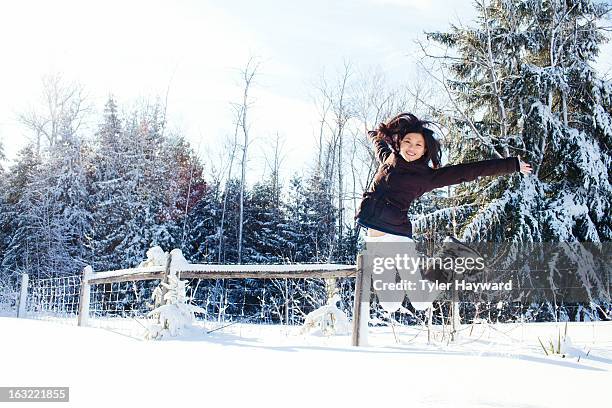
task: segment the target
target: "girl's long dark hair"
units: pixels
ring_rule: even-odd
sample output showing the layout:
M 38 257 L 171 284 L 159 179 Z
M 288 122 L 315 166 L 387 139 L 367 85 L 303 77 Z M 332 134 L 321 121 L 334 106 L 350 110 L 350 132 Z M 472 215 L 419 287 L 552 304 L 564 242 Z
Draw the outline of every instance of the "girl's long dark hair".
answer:
M 419 119 L 414 115 L 410 113 L 400 113 L 386 122 L 381 123 L 377 129 L 369 132 L 370 136 L 384 140 L 393 150 L 397 154 L 399 154 L 399 147 L 402 140 L 407 133 L 419 133 L 423 136 L 425 143 L 425 150 L 424 157 L 427 163 L 431 162 L 433 168 L 438 168 L 441 163 L 441 147 L 440 143 L 434 136 L 434 132 L 426 126 L 433 123 L 428 121 L 423 121 Z

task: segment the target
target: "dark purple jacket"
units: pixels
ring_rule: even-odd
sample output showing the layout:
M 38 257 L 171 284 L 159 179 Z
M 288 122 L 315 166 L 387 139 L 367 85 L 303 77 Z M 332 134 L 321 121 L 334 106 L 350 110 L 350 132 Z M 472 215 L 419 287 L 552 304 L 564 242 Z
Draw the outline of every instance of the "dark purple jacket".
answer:
M 474 180 L 482 176 L 492 176 L 509 174 L 519 170 L 519 161 L 517 157 L 486 160 L 443 167 L 438 169 L 433 169 L 426 163 L 424 158 L 411 162 L 407 162 L 398 154 L 392 151 L 385 141 L 373 137 L 376 156 L 380 164 L 370 189 L 363 194 L 363 198 L 355 217 L 356 221 L 362 226 L 397 235 L 412 237 L 412 227 L 408 217 L 408 211 L 412 202 L 427 192 L 437 188 Z

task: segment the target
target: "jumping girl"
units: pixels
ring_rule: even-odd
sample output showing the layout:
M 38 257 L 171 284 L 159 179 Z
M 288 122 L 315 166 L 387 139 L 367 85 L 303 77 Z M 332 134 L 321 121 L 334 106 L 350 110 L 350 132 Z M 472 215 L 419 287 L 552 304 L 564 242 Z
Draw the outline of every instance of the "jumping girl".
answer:
M 441 157 L 441 149 L 439 141 L 433 136 L 433 131 L 425 126 L 429 123 L 422 121 L 410 113 L 401 113 L 385 123 L 380 124 L 378 130 L 368 132 L 375 146 L 375 154 L 380 164 L 370 189 L 363 194 L 363 199 L 355 218 L 360 225 L 366 228 L 368 237 L 377 237 L 389 234 L 403 237 L 412 238 L 412 228 L 408 218 L 408 211 L 412 202 L 433 189 L 474 180 L 482 176 L 496 176 L 508 174 L 518 171 L 528 175 L 531 171 L 531 166 L 521 161 L 519 157 L 510 157 L 502 159 L 493 159 L 440 167 Z
M 363 194 L 363 198 L 355 217 L 357 223 L 367 229 L 366 242 L 412 242 L 412 227 L 408 217 L 408 212 L 412 202 L 433 189 L 474 180 L 482 176 L 497 176 L 509 174 L 519 171 L 524 174 L 531 173 L 531 166 L 516 157 L 486 160 L 441 167 L 441 149 L 439 141 L 433 136 L 433 131 L 425 126 L 430 122 L 422 121 L 411 113 L 401 113 L 385 123 L 381 123 L 377 130 L 370 131 L 369 135 L 375 147 L 375 155 L 380 164 L 370 189 Z

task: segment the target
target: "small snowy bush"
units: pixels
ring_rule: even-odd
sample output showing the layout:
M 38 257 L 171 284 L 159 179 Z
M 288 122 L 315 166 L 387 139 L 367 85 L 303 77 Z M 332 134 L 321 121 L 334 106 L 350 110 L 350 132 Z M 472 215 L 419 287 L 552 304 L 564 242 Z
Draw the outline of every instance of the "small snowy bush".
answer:
M 340 299 L 339 295 L 335 294 L 328 302 L 326 305 L 321 307 L 310 313 L 306 317 L 305 322 L 302 328 L 302 332 L 307 332 L 311 334 L 322 334 L 326 336 L 335 335 L 344 335 L 349 333 L 349 321 L 345 313 L 338 309 L 336 304 Z
M 186 288 L 187 281 L 182 281 L 175 274 L 170 274 L 168 283 L 162 282 L 154 291 L 153 295 L 156 304 L 165 303 L 148 313 L 148 317 L 157 317 L 158 321 L 150 326 L 146 337 L 150 339 L 160 339 L 167 335 L 176 336 L 180 334 L 184 328 L 190 327 L 195 320 L 194 313 L 205 313 L 204 309 L 187 303 Z M 163 302 L 161 302 L 162 292 L 162 286 L 168 290 L 163 296 Z

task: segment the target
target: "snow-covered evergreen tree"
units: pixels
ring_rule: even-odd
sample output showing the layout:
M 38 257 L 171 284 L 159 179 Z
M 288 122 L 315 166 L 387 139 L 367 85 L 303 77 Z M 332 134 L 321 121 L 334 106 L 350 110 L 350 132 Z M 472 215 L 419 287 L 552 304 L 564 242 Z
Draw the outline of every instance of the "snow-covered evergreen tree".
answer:
M 313 173 L 306 182 L 304 193 L 305 212 L 303 219 L 307 233 L 306 236 L 306 242 L 311 252 L 308 262 L 332 262 L 338 253 L 338 247 L 334 247 L 336 240 L 336 222 L 337 210 L 333 203 L 333 199 L 326 181 L 317 173 Z
M 187 214 L 187 218 L 183 220 L 184 231 L 181 231 L 183 245 L 185 256 L 191 263 L 218 263 L 221 214 L 222 209 L 219 201 L 218 184 L 211 184 L 205 183 L 197 201 Z
M 206 310 L 189 303 L 190 299 L 187 297 L 186 290 L 188 281 L 181 280 L 177 275 L 175 268 L 184 267 L 187 263 L 180 249 L 174 249 L 171 253 L 172 261 L 167 281 L 162 281 L 158 287 L 154 290 L 152 295 L 156 308 L 148 313 L 148 317 L 156 317 L 156 322 L 149 325 L 147 332 L 146 337 L 152 339 L 160 339 L 167 335 L 174 336 L 179 335 L 183 330 L 191 328 L 195 320 L 195 313 L 206 313 Z M 167 255 L 160 247 L 153 247 L 146 253 L 149 259 L 141 264 L 142 265 L 149 263 L 159 264 L 165 262 Z
M 81 142 L 78 137 L 68 135 L 52 147 L 50 156 L 42 170 L 45 174 L 54 176 L 49 181 L 49 190 L 52 195 L 52 200 L 57 203 L 59 212 L 58 217 L 58 226 L 61 230 L 64 238 L 67 252 L 71 266 L 65 273 L 72 273 L 80 271 L 86 265 L 90 265 L 93 258 L 92 249 L 92 219 L 87 171 L 89 167 L 90 149 L 87 144 Z
M 336 220 L 336 210 L 333 204 L 331 196 L 325 182 L 318 174 L 315 173 L 305 180 L 296 175 L 290 181 L 290 188 L 285 206 L 286 221 L 283 225 L 280 242 L 284 243 L 283 248 L 285 252 L 284 257 L 294 262 L 329 262 L 337 254 L 338 248 L 333 247 L 336 230 L 335 226 Z
M 9 181 L 8 200 L 14 207 L 8 211 L 14 225 L 13 232 L 3 262 L 3 268 L 12 268 L 17 271 L 25 271 L 39 277 L 44 277 L 75 273 L 90 261 L 91 215 L 88 209 L 89 205 L 84 158 L 84 149 L 78 137 L 69 129 L 64 129 L 58 133 L 62 136 L 45 153 L 44 161 L 39 161 L 31 145 L 23 150 L 19 161 L 13 172 L 13 178 Z
M 307 252 L 305 244 L 307 233 L 304 221 L 305 215 L 305 209 L 304 188 L 302 178 L 295 173 L 290 180 L 289 190 L 284 205 L 285 220 L 281 227 L 281 234 L 280 239 L 283 258 L 291 262 L 298 262 L 307 258 Z
M 144 251 L 152 245 L 173 246 L 180 238 L 179 226 L 185 210 L 180 208 L 187 194 L 182 192 L 184 181 L 180 150 L 187 147 L 178 139 L 170 139 L 163 135 L 164 119 L 159 103 L 131 113 L 127 119 L 119 115 L 116 103 L 111 96 L 105 107 L 104 117 L 98 131 L 98 145 L 92 183 L 95 225 L 95 249 L 97 262 L 96 270 L 133 266 Z
M 6 233 L 5 240 L 5 250 L 0 261 L 2 270 L 5 275 L 15 276 L 19 273 L 27 272 L 31 266 L 34 266 L 34 241 L 36 237 L 31 233 L 29 227 L 30 221 L 25 214 L 25 210 L 31 207 L 28 203 L 30 199 L 29 194 L 26 188 L 31 184 L 39 165 L 39 159 L 35 152 L 35 145 L 26 145 L 19 153 L 15 164 L 10 170 L 5 182 L 6 188 L 4 195 L 6 204 L 2 210 L 2 221 L 3 229 Z
M 598 22 L 610 9 L 609 5 L 588 0 L 565 1 L 555 0 L 503 1 L 477 2 L 478 20 L 474 27 L 453 27 L 449 33 L 430 33 L 429 37 L 453 50 L 456 54 L 447 61 L 446 67 L 450 75 L 447 84 L 458 109 L 449 126 L 458 135 L 455 141 L 461 148 L 451 149 L 456 153 L 451 162 L 520 155 L 535 166 L 535 175 L 528 177 L 514 176 L 482 180 L 455 188 L 455 195 L 462 198 L 456 203 L 455 212 L 463 238 L 467 240 L 516 241 L 608 241 L 612 238 L 609 214 L 612 202 L 612 189 L 608 178 L 611 159 L 609 147 L 612 136 L 612 83 L 601 79 L 592 66 L 604 37 Z
M 5 159 L 4 148 L 2 141 L 0 141 L 0 253 L 4 253 L 5 243 L 7 231 L 3 228 L 4 224 L 4 220 L 3 215 L 7 210 L 6 205 L 6 201 L 7 175 L 4 168 L 3 163 Z
M 284 221 L 280 203 L 277 199 L 278 194 L 273 183 L 273 178 L 254 185 L 249 193 L 249 199 L 246 203 L 245 218 L 246 222 L 244 227 L 245 239 L 243 246 L 244 251 L 243 258 L 245 263 L 278 263 L 281 255 L 280 248 L 280 241 L 281 227 Z
M 161 111 L 158 105 L 144 107 L 142 111 L 135 111 L 125 125 L 125 138 L 128 143 L 128 157 L 124 171 L 124 192 L 129 195 L 126 201 L 130 216 L 122 226 L 121 242 L 117 245 L 116 250 L 122 254 L 122 260 L 126 266 L 133 265 L 150 246 L 158 245 L 170 248 L 174 244 L 170 226 L 163 222 L 165 206 L 164 199 L 167 189 L 165 183 L 169 164 L 163 162 L 164 137 L 161 132 L 163 128 Z
M 445 85 L 456 111 L 442 119 L 455 136 L 451 144 L 451 163 L 519 155 L 534 166 L 534 175 L 487 178 L 453 188 L 452 211 L 441 211 L 426 217 L 423 224 L 430 227 L 435 221 L 448 227 L 454 214 L 462 240 L 469 241 L 510 242 L 610 242 L 612 229 L 609 215 L 612 204 L 612 189 L 609 176 L 612 159 L 609 146 L 612 139 L 612 83 L 602 79 L 593 67 L 600 46 L 606 39 L 598 22 L 611 10 L 610 5 L 589 0 L 526 0 L 522 1 L 483 0 L 476 2 L 478 18 L 472 27 L 454 27 L 448 32 L 429 33 L 429 38 L 451 49 L 445 63 Z M 582 273 L 579 268 L 577 273 L 582 286 L 596 288 L 588 294 L 594 298 L 605 295 L 604 275 Z M 550 264 L 550 284 L 558 278 Z M 564 256 L 575 259 L 581 253 L 569 251 Z
M 2 265 L 2 260 L 7 249 L 11 235 L 11 231 L 12 223 L 9 214 L 10 210 L 8 202 L 8 196 L 7 192 L 8 188 L 8 175 L 5 170 L 2 162 L 5 160 L 4 147 L 2 141 L 0 141 L 0 282 L 7 278 L 3 272 L 1 265 Z
M 96 149 L 94 155 L 91 186 L 92 192 L 92 209 L 94 220 L 94 260 L 92 265 L 95 270 L 108 270 L 120 267 L 122 255 L 114 249 L 123 241 L 124 225 L 130 217 L 129 204 L 133 199 L 132 191 L 133 185 L 128 183 L 128 174 L 127 167 L 130 161 L 130 147 L 123 130 L 122 121 L 119 115 L 118 108 L 113 97 L 109 97 L 104 109 L 103 118 L 96 135 Z

